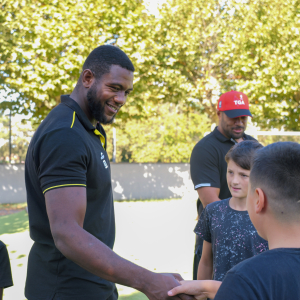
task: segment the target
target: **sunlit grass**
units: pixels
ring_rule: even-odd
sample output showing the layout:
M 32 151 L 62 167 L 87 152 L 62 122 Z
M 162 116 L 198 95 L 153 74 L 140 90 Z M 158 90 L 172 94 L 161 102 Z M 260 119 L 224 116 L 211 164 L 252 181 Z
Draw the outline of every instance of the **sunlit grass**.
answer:
M 27 203 L 25 202 L 23 203 L 4 203 L 0 204 L 0 210 L 5 209 L 25 209 L 27 205 Z
M 8 215 L 0 216 L 0 235 L 5 234 L 12 234 L 16 233 L 23 232 L 29 229 L 29 225 L 28 216 L 25 210 L 20 212 Z

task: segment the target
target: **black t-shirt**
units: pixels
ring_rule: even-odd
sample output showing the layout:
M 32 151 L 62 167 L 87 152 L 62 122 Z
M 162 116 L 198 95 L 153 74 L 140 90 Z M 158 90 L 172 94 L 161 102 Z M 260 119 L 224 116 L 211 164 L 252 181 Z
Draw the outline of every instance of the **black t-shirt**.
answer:
M 115 285 L 90 273 L 68 259 L 55 247 L 46 210 L 44 194 L 49 190 L 68 186 L 86 186 L 87 204 L 83 228 L 112 249 L 115 236 L 115 227 L 113 198 L 111 182 L 111 173 L 108 155 L 105 150 L 105 133 L 102 127 L 98 124 L 96 130 L 92 125 L 77 103 L 68 96 L 61 96 L 62 103 L 52 110 L 39 126 L 32 139 L 28 149 L 25 165 L 25 176 L 29 217 L 30 235 L 34 243 L 29 255 L 25 295 L 30 300 L 52 299 L 54 294 L 59 295 L 62 300 L 68 299 L 77 300 L 88 299 L 92 300 L 115 299 L 110 297 L 115 289 Z
M 214 299 L 217 300 L 296 300 L 300 299 L 300 248 L 279 248 L 277 249 L 270 250 L 241 262 L 229 271 L 223 281 Z
M 251 221 L 247 211 L 238 211 L 231 208 L 229 204 L 230 198 L 220 201 L 214 202 L 206 206 L 202 213 L 194 231 L 204 240 L 212 244 L 213 262 L 213 279 L 215 280 L 222 281 L 229 270 L 242 261 L 256 255 L 268 250 L 268 242 L 260 237 L 257 232 Z
M 13 285 L 11 270 L 10 262 L 8 252 L 5 244 L 1 241 L 0 242 L 0 288 L 5 288 L 9 287 Z
M 229 139 L 222 134 L 216 127 L 212 132 L 200 140 L 193 149 L 190 161 L 190 171 L 195 190 L 202 187 L 214 187 L 220 189 L 219 198 L 224 199 L 231 197 L 231 194 L 228 187 L 226 178 L 227 168 L 227 164 L 225 160 L 225 156 L 230 149 L 236 142 L 234 139 Z M 198 199 L 197 204 L 198 215 L 200 216 L 203 209 L 202 203 Z M 201 238 L 197 237 L 196 240 L 196 251 L 198 246 L 202 242 Z M 243 138 L 246 140 L 255 140 L 251 136 L 244 134 Z

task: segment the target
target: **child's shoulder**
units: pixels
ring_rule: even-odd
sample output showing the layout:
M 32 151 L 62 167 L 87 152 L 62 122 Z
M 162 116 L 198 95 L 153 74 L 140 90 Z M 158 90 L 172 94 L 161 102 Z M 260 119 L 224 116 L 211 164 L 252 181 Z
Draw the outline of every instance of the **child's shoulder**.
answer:
M 6 247 L 6 246 L 0 239 L 0 249 L 4 247 Z
M 277 249 L 269 250 L 261 253 L 243 261 L 232 268 L 230 271 L 243 276 L 255 276 L 255 274 L 261 274 L 265 273 L 265 270 L 268 270 L 268 273 L 276 274 L 277 271 L 284 273 L 285 268 L 290 265 L 297 266 L 299 270 L 299 276 L 300 274 L 300 248 L 279 248 Z
M 205 209 L 208 211 L 212 212 L 213 211 L 228 207 L 230 198 L 229 198 L 222 200 L 213 202 L 207 205 Z

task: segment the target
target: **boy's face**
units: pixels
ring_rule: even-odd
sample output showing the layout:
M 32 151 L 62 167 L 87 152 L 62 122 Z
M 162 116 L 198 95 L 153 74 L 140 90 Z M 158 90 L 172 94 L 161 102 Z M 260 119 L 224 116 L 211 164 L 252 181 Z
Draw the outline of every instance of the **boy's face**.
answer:
M 237 165 L 234 161 L 230 160 L 229 160 L 227 168 L 227 181 L 229 189 L 231 193 L 232 197 L 239 198 L 245 198 L 247 197 L 248 189 L 248 184 L 249 180 L 250 170 L 246 170 Z

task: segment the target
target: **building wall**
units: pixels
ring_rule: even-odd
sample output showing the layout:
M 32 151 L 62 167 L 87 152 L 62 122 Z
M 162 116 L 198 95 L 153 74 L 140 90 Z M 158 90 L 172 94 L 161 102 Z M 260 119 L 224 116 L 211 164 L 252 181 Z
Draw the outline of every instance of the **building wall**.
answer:
M 197 193 L 194 191 L 189 172 L 189 164 L 180 163 L 170 164 L 153 164 L 145 163 L 141 164 L 135 163 L 111 163 L 112 180 L 113 188 L 114 200 L 152 199 L 180 198 L 188 194 L 190 197 L 197 198 Z M 0 203 L 18 203 L 26 201 L 26 197 L 24 173 L 24 164 L 16 164 L 14 165 L 0 165 Z

